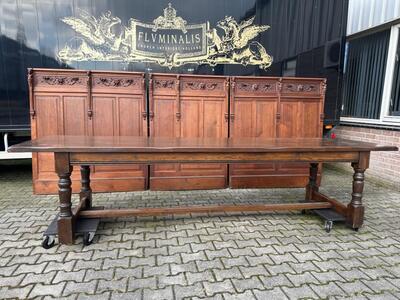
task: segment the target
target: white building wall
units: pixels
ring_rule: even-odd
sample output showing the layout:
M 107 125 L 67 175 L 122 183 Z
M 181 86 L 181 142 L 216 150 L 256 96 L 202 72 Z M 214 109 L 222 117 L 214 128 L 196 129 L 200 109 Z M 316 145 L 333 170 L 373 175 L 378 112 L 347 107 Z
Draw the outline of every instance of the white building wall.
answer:
M 349 0 L 348 16 L 347 29 L 347 36 L 387 22 L 400 18 L 400 0 Z

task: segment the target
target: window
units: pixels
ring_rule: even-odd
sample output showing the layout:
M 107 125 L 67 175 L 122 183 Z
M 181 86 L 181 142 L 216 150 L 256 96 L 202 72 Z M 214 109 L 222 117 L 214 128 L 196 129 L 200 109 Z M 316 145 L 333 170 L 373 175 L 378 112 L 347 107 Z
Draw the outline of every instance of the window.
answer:
M 400 126 L 400 23 L 387 30 L 375 33 L 349 41 L 346 45 L 345 60 L 343 82 L 343 103 L 342 108 L 341 121 L 357 123 L 368 123 L 382 125 Z
M 398 33 L 398 37 L 396 50 L 395 59 L 395 63 L 393 75 L 393 81 L 391 90 L 391 94 L 389 106 L 389 115 L 392 116 L 399 116 L 400 118 L 400 61 L 399 63 L 400 57 L 400 46 L 399 35 L 400 33 Z
M 283 62 L 283 65 L 282 76 L 287 77 L 291 77 L 296 76 L 296 70 L 297 60 L 295 59 L 291 59 Z
M 386 64 L 389 40 L 390 30 L 377 33 L 348 42 L 346 46 L 346 63 L 344 71 L 343 96 L 343 105 L 342 116 L 346 117 L 375 119 L 379 119 L 384 84 Z

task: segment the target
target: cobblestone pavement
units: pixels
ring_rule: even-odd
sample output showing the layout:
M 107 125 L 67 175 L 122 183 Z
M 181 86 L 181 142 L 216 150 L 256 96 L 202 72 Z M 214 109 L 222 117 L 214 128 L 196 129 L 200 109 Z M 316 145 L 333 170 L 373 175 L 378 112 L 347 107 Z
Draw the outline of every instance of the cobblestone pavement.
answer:
M 30 165 L 7 166 L 0 166 L 0 298 L 135 299 L 299 299 L 344 298 L 367 299 L 400 299 L 400 190 L 381 186 L 367 181 L 365 194 L 366 214 L 365 226 L 357 233 L 337 223 L 330 234 L 325 233 L 322 221 L 315 216 L 297 213 L 229 214 L 200 215 L 151 218 L 125 218 L 103 221 L 92 245 L 83 248 L 80 238 L 74 246 L 56 246 L 47 251 L 41 247 L 42 233 L 57 211 L 57 198 L 53 196 L 32 196 Z M 291 201 L 303 198 L 304 192 L 300 189 L 242 190 L 118 193 L 95 195 L 94 204 L 123 207 L 212 203 L 265 202 L 269 199 Z M 351 175 L 330 169 L 324 171 L 323 192 L 342 199 L 350 199 Z

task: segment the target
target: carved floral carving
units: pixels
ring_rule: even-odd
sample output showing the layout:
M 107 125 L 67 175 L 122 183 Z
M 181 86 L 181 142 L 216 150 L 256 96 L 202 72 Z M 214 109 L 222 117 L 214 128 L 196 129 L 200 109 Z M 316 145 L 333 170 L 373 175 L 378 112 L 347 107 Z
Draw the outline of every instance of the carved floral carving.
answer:
M 218 88 L 220 89 L 220 88 L 218 83 L 206 82 L 185 82 L 184 84 L 184 88 L 188 88 L 194 90 L 214 90 Z
M 292 92 L 316 92 L 317 90 L 317 86 L 314 84 L 298 84 L 291 83 L 287 84 L 284 84 L 283 90 L 285 91 Z
M 175 81 L 173 80 L 162 80 L 158 79 L 154 81 L 154 87 L 156 88 L 160 88 L 173 89 L 175 84 Z
M 260 92 L 273 91 L 275 86 L 275 84 L 265 83 L 261 84 L 255 83 L 239 83 L 238 85 L 238 89 L 241 90 L 251 92 Z
M 46 76 L 41 76 L 37 79 L 39 84 L 58 85 L 71 85 L 69 86 L 83 84 L 83 78 L 79 77 L 63 76 L 52 76 L 44 75 Z
M 136 85 L 137 83 L 138 82 L 131 78 L 121 78 L 103 77 L 99 77 L 94 79 L 94 84 L 97 85 L 102 85 L 108 87 L 127 87 L 132 85 Z

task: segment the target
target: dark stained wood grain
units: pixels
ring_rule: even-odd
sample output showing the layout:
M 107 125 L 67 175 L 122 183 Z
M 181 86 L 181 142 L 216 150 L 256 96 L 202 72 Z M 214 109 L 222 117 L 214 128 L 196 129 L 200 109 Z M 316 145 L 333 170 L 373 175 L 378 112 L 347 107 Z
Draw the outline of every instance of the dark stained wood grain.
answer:
M 252 151 L 232 152 L 220 150 L 221 152 L 211 151 L 213 152 L 183 152 L 179 151 L 173 152 L 131 152 L 71 152 L 70 157 L 72 164 L 80 164 L 78 163 L 105 165 L 117 163 L 146 163 L 150 164 L 161 163 L 186 163 L 190 162 L 195 163 L 243 163 L 288 162 L 356 162 L 359 158 L 359 152 L 355 151 L 345 151 L 337 152 L 333 151 L 325 152 L 313 152 L 312 150 L 299 152 L 291 152 L 290 150 L 277 152 L 258 152 Z
M 323 119 L 323 111 L 325 92 L 325 79 L 307 78 L 285 78 L 257 76 L 258 77 L 239 76 L 231 77 L 230 94 L 230 137 L 243 137 L 272 138 L 276 137 L 289 138 L 317 138 L 322 137 Z M 308 165 L 296 162 L 284 163 L 255 164 L 236 164 L 230 165 L 229 172 L 230 187 L 235 188 L 290 187 L 304 187 L 308 180 Z
M 362 203 L 362 199 L 364 186 L 364 180 L 365 176 L 364 173 L 369 164 L 369 153 L 364 152 L 360 154 L 360 158 L 358 162 L 353 162 L 352 166 L 354 170 L 353 178 L 352 193 L 352 197 L 351 201 L 348 205 L 347 223 L 351 228 L 357 229 L 361 227 L 363 223 L 365 209 Z
M 262 152 L 266 153 L 271 152 L 303 152 L 307 151 L 318 152 L 381 151 L 396 151 L 399 149 L 394 146 L 387 146 L 357 141 L 341 139 L 313 138 L 273 138 L 269 139 L 259 138 L 178 138 L 115 136 L 50 136 L 24 142 L 10 147 L 7 151 L 14 152 L 105 152 L 128 152 L 132 153 L 137 152 L 158 152 L 165 153 L 184 152 L 188 153 L 205 152 Z
M 70 175 L 71 177 L 72 167 L 69 161 L 69 154 L 64 152 L 64 153 L 59 152 L 55 154 L 55 170 L 59 178 L 58 184 L 59 204 L 58 232 L 59 238 L 59 242 L 63 244 L 73 244 L 75 237 L 75 218 L 73 214 L 72 209 L 71 194 L 72 196 L 71 180 Z
M 30 69 L 28 75 L 31 122 L 31 135 L 33 139 L 53 135 L 84 135 L 88 136 L 105 135 L 147 136 L 147 119 L 142 117 L 146 110 L 146 99 L 144 73 L 130 72 L 37 69 Z M 147 166 L 134 165 L 128 166 L 98 166 L 92 169 L 92 186 L 95 191 L 117 190 L 121 191 L 136 190 L 143 190 L 147 185 Z M 34 194 L 48 194 L 57 192 L 57 177 L 54 171 L 54 153 L 33 153 L 32 161 Z M 73 192 L 79 191 L 79 170 L 74 169 L 71 175 Z
M 318 172 L 318 164 L 316 163 L 312 163 L 310 164 L 309 173 L 309 181 L 306 187 L 306 195 L 305 200 L 311 200 L 313 197 L 313 192 L 318 192 L 317 178 Z
M 239 138 L 253 137 L 260 138 L 276 138 L 277 134 L 277 122 L 280 85 L 279 78 L 265 77 L 249 77 L 232 77 L 230 87 L 230 137 Z M 293 177 L 288 177 L 289 182 L 282 176 L 270 176 L 276 173 L 276 162 L 262 164 L 231 164 L 229 167 L 229 184 L 231 188 L 265 187 L 274 185 L 278 182 L 283 185 L 284 182 L 292 184 Z
M 228 86 L 229 78 L 221 76 L 201 76 L 166 74 L 151 74 L 149 89 L 150 95 L 149 100 L 152 114 L 150 120 L 150 137 L 179 138 L 193 138 L 210 137 L 219 138 L 228 137 L 228 123 L 225 117 L 228 113 Z M 225 188 L 227 184 L 227 164 L 181 163 L 179 164 L 155 164 L 150 166 L 150 190 L 173 190 L 208 189 Z
M 315 209 L 330 208 L 333 206 L 328 202 L 310 202 L 306 203 L 300 202 L 302 203 L 288 203 L 266 204 L 238 205 L 218 205 L 177 207 L 167 208 L 148 208 L 126 209 L 113 209 L 80 211 L 80 216 L 87 218 L 123 217 L 142 216 L 150 216 L 161 215 L 176 214 L 199 213 L 224 212 L 268 211 L 284 211 L 308 209 Z
M 329 197 L 317 191 L 313 191 L 311 197 L 310 201 L 317 201 L 328 202 L 332 204 L 332 208 L 337 212 L 345 216 L 347 215 L 347 209 L 346 205 L 335 199 Z
M 84 206 L 87 210 L 88 209 L 92 207 L 92 190 L 90 184 L 90 169 L 89 165 L 81 165 L 81 182 L 80 201 L 84 200 Z

